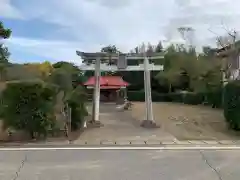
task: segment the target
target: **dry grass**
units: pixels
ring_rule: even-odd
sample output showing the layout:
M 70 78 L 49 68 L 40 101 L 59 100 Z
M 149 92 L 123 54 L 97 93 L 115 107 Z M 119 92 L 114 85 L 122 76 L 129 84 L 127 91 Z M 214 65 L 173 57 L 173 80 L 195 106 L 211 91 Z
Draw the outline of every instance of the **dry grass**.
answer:
M 153 103 L 154 118 L 157 124 L 161 125 L 164 130 L 168 132 L 180 140 L 203 140 L 201 139 L 208 140 L 227 140 L 231 139 L 235 140 L 240 138 L 240 134 L 238 134 L 228 129 L 223 114 L 222 110 L 209 108 L 210 107 L 198 106 L 193 106 L 181 104 L 171 103 Z M 142 120 L 145 115 L 145 103 L 134 103 L 132 112 L 132 116 L 137 119 Z

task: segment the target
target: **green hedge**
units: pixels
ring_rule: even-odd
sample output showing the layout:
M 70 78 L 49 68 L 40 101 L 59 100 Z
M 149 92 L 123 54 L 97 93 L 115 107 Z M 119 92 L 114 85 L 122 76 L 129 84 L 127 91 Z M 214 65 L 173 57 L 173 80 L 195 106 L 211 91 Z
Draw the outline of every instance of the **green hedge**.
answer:
M 145 92 L 143 91 L 128 91 L 127 94 L 127 96 L 130 101 L 134 101 L 143 102 L 145 101 Z M 158 102 L 171 101 L 169 96 L 165 94 L 160 94 L 156 92 L 153 91 L 152 94 L 152 101 L 154 102 Z
M 196 105 L 203 104 L 204 100 L 204 94 L 202 93 L 186 93 L 184 94 L 183 95 L 183 103 L 186 104 Z
M 47 130 L 53 126 L 55 121 L 54 110 L 55 97 L 57 93 L 57 90 L 55 86 L 47 85 L 41 81 L 12 81 L 7 83 L 7 87 L 2 93 L 2 115 L 5 127 L 11 127 L 17 130 L 23 130 L 30 133 L 31 137 L 34 138 L 37 136 L 43 135 L 46 136 Z
M 222 99 L 223 95 L 222 96 L 223 89 L 221 88 L 219 88 L 213 91 L 210 91 L 206 93 L 204 93 L 205 97 L 205 102 L 203 102 L 207 105 L 211 105 L 214 108 L 222 108 L 222 104 L 223 100 L 222 102 L 223 97 Z
M 152 92 L 152 101 L 155 102 L 177 102 L 187 104 L 196 105 L 201 104 L 205 104 L 210 105 L 214 107 L 220 107 L 222 100 L 221 102 L 222 97 L 221 95 L 221 91 L 211 91 L 213 92 L 203 93 L 194 93 L 190 92 L 184 93 L 175 93 L 161 94 L 156 92 Z M 128 91 L 128 99 L 131 101 L 138 101 L 142 102 L 145 101 L 145 95 L 144 91 Z
M 235 130 L 240 130 L 240 81 L 234 81 L 227 84 L 224 90 L 224 115 L 226 120 L 229 124 L 230 127 Z

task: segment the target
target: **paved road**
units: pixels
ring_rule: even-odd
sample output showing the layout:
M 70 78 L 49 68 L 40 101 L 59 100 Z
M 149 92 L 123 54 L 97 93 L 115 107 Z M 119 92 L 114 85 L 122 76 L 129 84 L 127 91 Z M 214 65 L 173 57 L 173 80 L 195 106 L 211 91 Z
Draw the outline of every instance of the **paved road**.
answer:
M 136 120 L 131 117 L 131 113 L 127 111 L 121 112 L 117 111 L 116 106 L 116 105 L 111 103 L 107 104 L 108 103 L 102 103 L 100 106 L 100 121 L 105 125 L 103 126 L 104 127 L 91 129 L 86 131 L 80 136 L 79 141 L 83 140 L 85 141 L 98 140 L 96 141 L 103 140 L 139 140 L 137 139 L 146 140 L 152 139 L 157 140 L 171 140 L 175 139 L 175 137 L 168 133 L 162 128 L 154 129 L 147 129 L 140 127 L 140 121 Z M 78 142 L 76 139 L 75 143 L 78 144 Z M 89 109 L 91 108 L 90 106 Z
M 215 171 L 210 166 L 216 169 L 220 175 L 222 180 L 238 180 L 240 176 L 240 168 L 239 164 L 240 160 L 240 151 L 199 151 L 173 151 L 139 150 L 47 150 L 43 151 L 0 151 L 0 180 L 12 180 L 16 175 L 19 177 L 14 180 L 194 180 L 218 180 L 220 179 Z

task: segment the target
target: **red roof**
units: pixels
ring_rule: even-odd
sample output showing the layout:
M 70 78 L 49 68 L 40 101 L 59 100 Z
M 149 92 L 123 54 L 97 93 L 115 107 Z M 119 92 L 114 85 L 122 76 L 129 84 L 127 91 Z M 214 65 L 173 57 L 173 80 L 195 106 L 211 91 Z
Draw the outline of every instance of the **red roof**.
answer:
M 119 86 L 102 86 L 99 88 L 104 89 L 119 89 L 121 87 Z M 87 88 L 91 89 L 95 88 L 92 86 L 87 86 Z
M 127 86 L 130 84 L 126 82 L 119 76 L 101 76 L 100 79 L 100 86 Z M 87 82 L 84 83 L 85 86 L 94 86 L 95 82 L 95 77 L 90 77 Z

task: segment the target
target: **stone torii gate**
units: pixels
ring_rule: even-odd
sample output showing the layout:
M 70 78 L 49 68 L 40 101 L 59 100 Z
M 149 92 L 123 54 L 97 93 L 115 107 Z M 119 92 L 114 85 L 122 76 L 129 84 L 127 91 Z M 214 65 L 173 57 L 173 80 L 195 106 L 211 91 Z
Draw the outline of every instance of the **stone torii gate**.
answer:
M 144 119 L 141 125 L 142 127 L 153 128 L 158 127 L 155 122 L 153 116 L 152 104 L 151 89 L 150 75 L 150 71 L 159 71 L 163 70 L 163 65 L 156 65 L 153 63 L 149 63 L 149 60 L 160 59 L 164 58 L 163 53 L 151 53 L 151 56 L 148 56 L 146 53 L 138 54 L 133 53 L 129 54 L 111 54 L 102 52 L 90 53 L 76 51 L 77 55 L 81 57 L 85 65 L 80 68 L 85 71 L 91 70 L 95 72 L 95 85 L 94 90 L 93 113 L 93 117 L 92 121 L 100 125 L 99 116 L 100 94 L 100 72 L 103 71 L 144 71 L 144 87 L 145 93 L 146 115 L 146 119 Z M 128 61 L 132 60 L 144 60 L 138 65 L 128 65 Z M 86 122 L 83 126 L 86 127 Z

